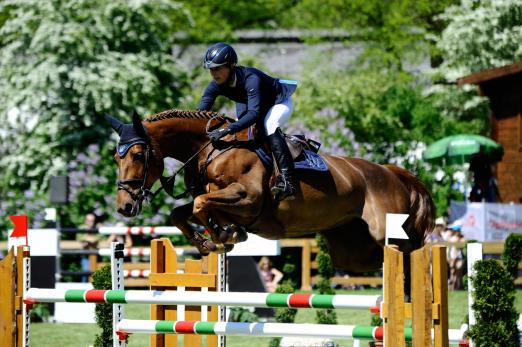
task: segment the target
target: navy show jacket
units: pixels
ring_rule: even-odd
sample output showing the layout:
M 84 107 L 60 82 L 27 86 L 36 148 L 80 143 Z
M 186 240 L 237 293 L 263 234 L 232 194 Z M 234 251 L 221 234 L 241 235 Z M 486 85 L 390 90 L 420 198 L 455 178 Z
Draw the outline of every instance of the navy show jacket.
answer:
M 282 83 L 281 80 L 272 77 L 257 69 L 251 67 L 237 66 L 234 69 L 236 76 L 236 83 L 234 87 L 226 85 L 218 85 L 215 81 L 211 81 L 205 90 L 198 107 L 199 110 L 210 110 L 218 96 L 222 95 L 235 102 L 236 106 L 238 121 L 229 125 L 229 129 L 233 132 L 239 131 L 257 123 L 259 128 L 263 130 L 262 123 L 269 109 L 276 104 L 281 103 L 292 95 L 296 88 L 295 84 Z

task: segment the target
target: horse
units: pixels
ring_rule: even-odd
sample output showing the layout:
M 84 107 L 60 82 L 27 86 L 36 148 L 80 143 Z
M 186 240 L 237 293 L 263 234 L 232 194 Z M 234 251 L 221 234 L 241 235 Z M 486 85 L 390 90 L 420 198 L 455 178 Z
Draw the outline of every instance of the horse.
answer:
M 422 246 L 427 236 L 434 228 L 435 207 L 427 189 L 411 172 L 393 165 L 380 165 L 358 158 L 321 154 L 328 167 L 326 172 L 296 170 L 297 192 L 294 200 L 275 201 L 271 195 L 269 186 L 273 179 L 272 172 L 252 149 L 252 144 L 247 129 L 226 137 L 217 143 L 210 143 L 206 135 L 210 127 L 218 128 L 229 120 L 217 112 L 171 109 L 149 116 L 143 121 L 134 113 L 132 124 L 126 124 L 108 116 L 112 128 L 121 136 L 115 156 L 118 168 L 117 212 L 130 218 L 140 213 L 142 201 L 157 195 L 149 190 L 159 179 L 165 191 L 171 189 L 174 179 L 163 177 L 163 158 L 170 157 L 183 163 L 185 185 L 194 201 L 172 209 L 170 219 L 197 248 L 204 255 L 210 252 L 228 252 L 235 243 L 245 240 L 247 231 L 269 239 L 300 237 L 318 233 L 324 236 L 333 264 L 337 268 L 352 272 L 377 271 L 382 265 L 387 213 L 409 214 L 409 217 L 403 225 L 409 240 L 395 240 L 402 252 L 408 253 Z M 205 237 L 194 229 L 191 223 L 199 224 L 209 230 L 210 238 Z

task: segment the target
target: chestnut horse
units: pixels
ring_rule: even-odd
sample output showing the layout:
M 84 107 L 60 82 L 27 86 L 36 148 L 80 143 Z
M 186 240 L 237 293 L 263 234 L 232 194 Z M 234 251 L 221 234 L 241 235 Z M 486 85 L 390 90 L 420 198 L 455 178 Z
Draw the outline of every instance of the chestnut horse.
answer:
M 246 130 L 226 137 L 218 144 L 210 144 L 207 135 L 209 124 L 214 128 L 225 122 L 225 118 L 217 113 L 204 111 L 190 111 L 173 109 L 153 115 L 142 121 L 135 113 L 132 124 L 124 124 L 108 116 L 114 130 L 121 136 L 115 158 L 119 168 L 117 202 L 118 212 L 125 216 L 134 216 L 139 213 L 143 199 L 155 195 L 149 190 L 159 178 L 167 191 L 169 186 L 163 176 L 163 158 L 170 157 L 184 163 L 184 180 L 194 202 L 172 209 L 171 220 L 203 255 L 211 251 L 224 252 L 233 247 L 228 245 L 244 240 L 244 230 L 269 239 L 278 239 L 320 233 L 325 237 L 333 263 L 337 268 L 357 272 L 374 271 L 382 266 L 386 213 L 402 213 L 410 216 L 403 226 L 410 239 L 397 242 L 402 251 L 409 252 L 422 246 L 425 238 L 433 229 L 434 206 L 428 191 L 416 177 L 404 169 L 391 165 L 379 165 L 357 158 L 323 155 L 329 170 L 325 172 L 296 170 L 297 191 L 295 200 L 273 201 L 269 187 L 272 174 L 253 151 Z M 194 230 L 189 220 L 207 228 L 211 235 L 211 241 Z

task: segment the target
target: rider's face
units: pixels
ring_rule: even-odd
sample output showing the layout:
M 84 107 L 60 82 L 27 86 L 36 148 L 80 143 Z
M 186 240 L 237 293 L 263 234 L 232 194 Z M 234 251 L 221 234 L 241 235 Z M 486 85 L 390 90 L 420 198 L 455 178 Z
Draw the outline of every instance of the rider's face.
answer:
M 220 85 L 227 83 L 228 80 L 231 72 L 231 68 L 227 65 L 223 65 L 218 67 L 212 68 L 210 69 L 210 73 L 215 82 Z

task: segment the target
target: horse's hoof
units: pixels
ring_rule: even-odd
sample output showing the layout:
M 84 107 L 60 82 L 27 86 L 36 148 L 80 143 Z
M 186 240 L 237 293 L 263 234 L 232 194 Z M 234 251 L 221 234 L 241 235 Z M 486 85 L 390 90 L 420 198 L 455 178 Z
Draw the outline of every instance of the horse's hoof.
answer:
M 210 252 L 212 252 L 216 251 L 217 247 L 215 243 L 210 240 L 205 240 L 202 244 L 202 246 L 208 250 Z
M 208 239 L 207 239 L 198 233 L 197 232 L 191 242 L 196 246 L 201 255 L 207 255 L 211 252 L 215 251 L 216 247 L 215 243 Z
M 248 239 L 248 235 L 246 231 L 241 230 L 233 233 L 232 236 L 231 240 L 233 244 L 243 242 L 247 240 Z
M 222 253 L 226 253 L 230 251 L 234 248 L 234 245 L 230 244 L 218 244 L 216 247 L 215 253 L 222 254 Z
M 227 230 L 225 229 L 223 230 L 222 230 L 219 236 L 220 241 L 223 243 L 227 242 L 229 239 L 229 234 Z

